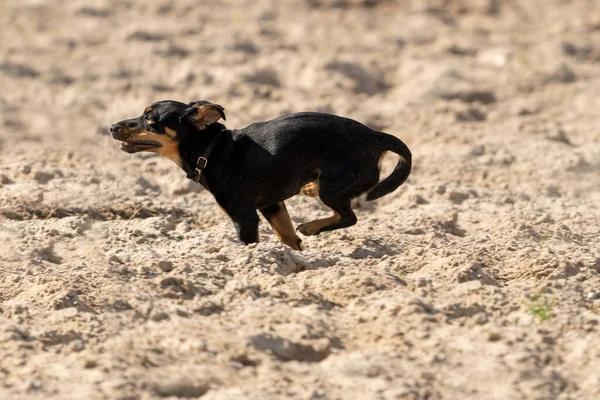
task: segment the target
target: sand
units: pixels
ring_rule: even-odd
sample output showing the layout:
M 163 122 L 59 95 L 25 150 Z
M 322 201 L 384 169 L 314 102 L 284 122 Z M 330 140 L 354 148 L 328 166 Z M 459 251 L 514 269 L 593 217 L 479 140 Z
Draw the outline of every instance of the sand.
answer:
M 593 0 L 430 1 L 324 0 L 290 1 L 73 1 L 3 0 L 0 5 L 0 399 L 503 399 L 600 399 L 600 4 Z M 190 182 L 173 163 L 150 154 L 128 155 L 108 133 L 110 123 L 139 115 L 148 104 L 161 99 L 213 101 L 225 107 L 228 127 L 236 128 L 296 111 L 323 111 L 350 117 L 404 139 L 414 154 L 414 170 L 405 185 L 377 202 L 356 201 L 357 226 L 304 239 L 305 251 L 296 252 L 278 242 L 265 220 L 260 223 L 261 243 L 244 247 L 208 192 Z M 329 214 L 317 199 L 297 195 L 286 203 L 295 225 Z M 393 156 L 384 162 L 384 173 L 394 168 Z

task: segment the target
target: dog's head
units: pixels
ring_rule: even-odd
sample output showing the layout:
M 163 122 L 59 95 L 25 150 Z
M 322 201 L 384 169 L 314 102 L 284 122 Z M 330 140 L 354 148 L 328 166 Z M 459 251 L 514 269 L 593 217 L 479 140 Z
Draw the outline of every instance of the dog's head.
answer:
M 113 138 L 122 142 L 121 149 L 129 154 L 144 151 L 154 152 L 169 158 L 181 166 L 181 161 L 179 155 L 179 144 L 191 135 L 197 134 L 220 119 L 226 120 L 223 107 L 206 101 L 197 101 L 187 104 L 175 101 L 166 100 L 155 103 L 146 108 L 140 117 L 124 120 L 112 125 L 110 129 Z

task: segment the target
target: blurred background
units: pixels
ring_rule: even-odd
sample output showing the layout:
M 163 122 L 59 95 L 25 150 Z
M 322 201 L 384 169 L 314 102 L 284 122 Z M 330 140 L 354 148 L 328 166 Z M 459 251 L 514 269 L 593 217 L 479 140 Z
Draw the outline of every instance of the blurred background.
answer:
M 4 0 L 0 6 L 0 84 L 2 88 L 0 103 L 4 139 L 12 142 L 61 141 L 59 147 L 81 144 L 103 146 L 108 124 L 138 114 L 147 104 L 160 99 L 187 101 L 206 99 L 225 105 L 231 128 L 294 111 L 315 110 L 348 115 L 375 127 L 419 141 L 456 123 L 494 121 L 552 110 L 554 118 L 589 107 L 589 101 L 576 96 L 566 103 L 564 87 L 597 75 L 600 54 L 600 6 L 596 0 L 334 0 L 116 1 L 76 1 Z

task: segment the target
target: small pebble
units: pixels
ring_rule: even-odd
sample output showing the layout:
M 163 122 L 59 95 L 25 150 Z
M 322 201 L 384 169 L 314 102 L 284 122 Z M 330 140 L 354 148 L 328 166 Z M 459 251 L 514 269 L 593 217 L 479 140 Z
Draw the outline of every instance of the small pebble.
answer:
M 452 203 L 456 204 L 460 204 L 464 201 L 469 198 L 469 195 L 465 193 L 453 191 L 451 191 L 446 193 L 446 198 L 449 199 Z
M 71 350 L 75 352 L 79 352 L 83 350 L 85 347 L 85 342 L 82 340 L 77 340 L 73 342 L 71 346 Z
M 4 174 L 0 174 L 0 184 L 11 184 L 15 182 L 13 181 L 5 175 Z
M 501 338 L 501 336 L 498 332 L 492 331 L 488 333 L 488 340 L 492 342 L 495 342 L 500 340 Z
M 119 257 L 115 255 L 111 255 L 108 260 L 109 263 L 114 263 L 123 264 L 123 262 Z
M 586 296 L 587 300 L 593 300 L 597 298 L 598 294 L 596 292 L 592 291 L 589 291 Z
M 420 195 L 419 194 L 415 194 L 410 197 L 410 199 L 411 201 L 416 204 L 428 204 L 429 202 Z
M 163 260 L 158 263 L 158 266 L 161 270 L 165 272 L 169 272 L 173 270 L 173 264 L 172 262 Z
M 168 314 L 164 312 L 159 312 L 157 313 L 153 313 L 151 317 L 151 320 L 158 322 L 164 320 L 166 320 L 170 318 Z
M 36 171 L 34 175 L 34 179 L 40 183 L 42 184 L 46 184 L 47 183 L 55 177 L 55 175 L 54 174 L 42 171 Z
M 488 322 L 488 318 L 486 313 L 485 312 L 481 312 L 474 315 L 474 320 L 476 324 L 482 325 Z

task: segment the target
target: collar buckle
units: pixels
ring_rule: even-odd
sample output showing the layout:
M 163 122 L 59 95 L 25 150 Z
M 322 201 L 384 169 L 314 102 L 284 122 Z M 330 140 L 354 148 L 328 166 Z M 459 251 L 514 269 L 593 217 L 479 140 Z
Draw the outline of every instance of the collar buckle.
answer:
M 192 171 L 187 173 L 186 177 L 194 181 L 194 182 L 199 183 L 201 179 L 203 169 L 206 169 L 208 162 L 208 157 L 214 147 L 220 136 L 220 131 L 209 145 L 205 152 L 203 156 L 198 157 L 195 168 L 193 170 L 191 165 L 187 164 L 185 169 L 183 170 Z
M 196 170 L 203 171 L 201 170 L 205 169 L 208 163 L 208 159 L 205 157 L 202 156 L 198 158 L 196 166 Z
M 208 163 L 208 159 L 202 156 L 198 158 L 194 172 L 192 174 L 188 175 L 188 178 L 192 179 L 194 182 L 199 183 L 202 175 L 202 172 L 206 167 Z

